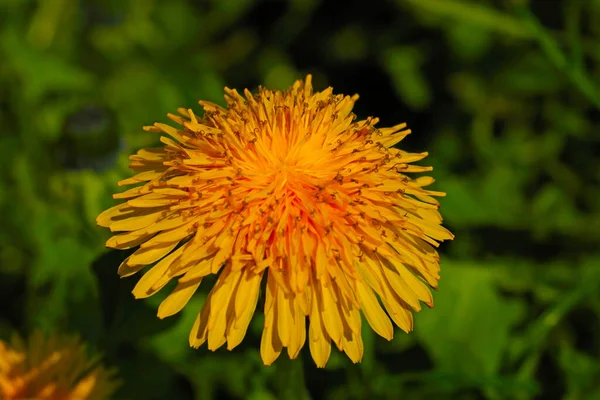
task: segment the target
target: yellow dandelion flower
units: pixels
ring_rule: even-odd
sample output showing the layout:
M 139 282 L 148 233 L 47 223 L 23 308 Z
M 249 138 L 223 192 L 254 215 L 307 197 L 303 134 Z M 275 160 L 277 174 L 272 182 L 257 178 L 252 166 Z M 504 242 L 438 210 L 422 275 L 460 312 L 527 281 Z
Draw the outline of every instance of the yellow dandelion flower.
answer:
M 313 94 L 310 75 L 283 92 L 259 88 L 257 95 L 245 90 L 243 95 L 226 87 L 227 109 L 206 101 L 199 101 L 205 112 L 202 118 L 183 108 L 167 116 L 182 127 L 177 129 L 159 122 L 144 130 L 169 135 L 160 137 L 163 147 L 140 150 L 131 157 L 131 168 L 139 173 L 118 185 L 142 184 L 113 196 L 126 201 L 105 211 L 96 219 L 98 224 L 116 233 L 107 243 L 109 248 L 126 249 L 141 246 L 118 267 L 120 276 L 129 276 L 154 263 L 132 290 L 136 299 L 151 296 L 175 278 L 178 284 L 157 310 L 161 319 L 181 311 L 207 275 L 220 274 L 193 326 L 188 341 L 196 348 L 206 342 L 211 351 L 226 343 L 230 351 L 242 341 L 257 305 L 262 279 L 266 276 L 264 316 L 265 320 L 260 349 L 263 362 L 269 366 L 286 347 L 290 358 L 295 358 L 306 341 L 306 316 L 309 320 L 308 337 L 310 351 L 318 367 L 326 366 L 332 342 L 355 363 L 360 361 L 363 353 L 360 310 L 374 331 L 390 341 L 394 333 L 390 318 L 406 333 L 413 328 L 412 310 L 420 311 L 420 300 L 430 307 L 434 306 L 428 285 L 435 288 L 439 278 L 438 242 L 454 236 L 442 226 L 436 198 L 445 194 L 422 188 L 434 181 L 429 177 L 410 178 L 407 174 L 432 170 L 411 164 L 426 157 L 428 153 L 409 153 L 392 147 L 410 133 L 404 124 L 376 129 L 377 117 L 356 122 L 352 108 L 358 96 L 333 95 L 332 88 Z
M 15 336 L 10 344 L 0 341 L 0 399 L 6 400 L 17 399 L 71 399 L 76 400 L 85 399 L 94 400 L 107 399 L 117 388 L 118 384 L 113 378 L 113 372 L 107 370 L 98 363 L 98 358 L 87 358 L 84 345 L 75 337 L 53 337 L 47 338 L 42 334 L 38 332 L 32 334 L 27 342 Z

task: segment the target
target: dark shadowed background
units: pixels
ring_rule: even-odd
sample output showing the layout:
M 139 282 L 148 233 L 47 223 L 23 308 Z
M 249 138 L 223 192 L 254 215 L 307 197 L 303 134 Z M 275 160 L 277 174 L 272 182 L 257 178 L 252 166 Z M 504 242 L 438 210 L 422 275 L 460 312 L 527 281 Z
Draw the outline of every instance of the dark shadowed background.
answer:
M 139 399 L 531 399 L 600 400 L 600 131 L 600 0 L 373 0 L 369 1 L 133 0 L 0 0 L 0 338 L 41 328 L 46 332 L 77 332 L 90 343 L 90 351 L 105 353 L 105 363 L 117 367 L 124 383 L 116 398 Z M 208 281 L 182 312 L 161 322 L 155 312 L 167 289 L 146 301 L 134 301 L 130 292 L 139 276 L 119 280 L 116 270 L 127 252 L 108 252 L 103 246 L 110 233 L 95 226 L 95 216 L 112 204 L 117 181 L 129 176 L 127 156 L 141 147 L 157 146 L 158 136 L 141 130 L 182 106 L 201 111 L 196 101 L 203 99 L 223 104 L 223 87 L 283 89 L 312 72 L 317 91 L 332 85 L 337 93 L 361 94 L 355 110 L 359 117 L 380 116 L 382 127 L 406 121 L 413 132 L 400 146 L 411 151 L 429 151 L 436 189 L 448 192 L 440 210 L 457 239 L 441 246 L 442 275 L 434 310 L 424 309 L 415 319 L 415 331 L 407 336 L 399 330 L 391 343 L 364 329 L 365 353 L 362 364 L 355 365 L 334 350 L 326 369 L 317 371 L 306 346 L 299 359 L 289 363 L 285 354 L 271 367 L 263 367 L 258 351 L 263 316 L 256 316 L 244 342 L 234 352 L 194 350 L 188 347 L 188 333 L 211 285 Z

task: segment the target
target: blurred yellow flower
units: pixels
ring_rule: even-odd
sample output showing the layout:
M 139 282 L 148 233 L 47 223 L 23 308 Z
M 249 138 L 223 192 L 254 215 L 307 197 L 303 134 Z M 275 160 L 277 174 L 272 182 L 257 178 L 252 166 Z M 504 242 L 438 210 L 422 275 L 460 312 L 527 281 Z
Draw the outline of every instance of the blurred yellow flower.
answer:
M 107 370 L 98 363 L 98 358 L 87 358 L 84 345 L 75 337 L 53 337 L 47 338 L 39 332 L 32 334 L 27 342 L 15 337 L 10 344 L 0 341 L 0 399 L 5 400 L 20 399 L 91 400 L 108 399 L 118 386 L 118 382 L 113 377 L 113 372 Z
M 432 308 L 433 302 L 427 285 L 435 288 L 439 278 L 437 242 L 454 236 L 442 226 L 436 197 L 445 194 L 423 189 L 434 181 L 429 177 L 410 178 L 405 174 L 428 171 L 432 168 L 410 164 L 426 157 L 427 153 L 409 153 L 392 147 L 410 133 L 405 124 L 376 129 L 377 117 L 356 122 L 352 108 L 358 96 L 334 95 L 331 88 L 313 94 L 310 75 L 283 92 L 259 88 L 257 95 L 225 88 L 227 108 L 200 100 L 205 115 L 197 116 L 189 109 L 178 109 L 179 115 L 167 115 L 182 127 L 177 129 L 159 122 L 144 130 L 169 134 L 160 138 L 165 147 L 145 149 L 130 157 L 132 168 L 140 173 L 118 185 L 143 184 L 113 196 L 126 201 L 101 213 L 96 223 L 117 233 L 106 243 L 109 248 L 126 249 L 141 245 L 119 268 L 120 276 L 129 276 L 154 263 L 132 290 L 137 299 L 151 296 L 175 278 L 178 284 L 160 306 L 158 312 L 160 319 L 180 312 L 208 274 L 220 274 L 195 322 L 188 341 L 195 348 L 206 342 L 212 351 L 226 343 L 229 350 L 241 343 L 257 304 L 263 275 L 267 274 L 261 352 L 263 362 L 269 366 L 286 347 L 290 358 L 296 358 L 306 339 L 306 316 L 309 320 L 309 348 L 317 366 L 324 367 L 330 355 L 331 341 L 354 362 L 360 362 L 363 353 L 360 310 L 376 333 L 391 341 L 394 332 L 390 318 L 407 333 L 413 326 L 412 311 L 420 310 L 420 300 Z

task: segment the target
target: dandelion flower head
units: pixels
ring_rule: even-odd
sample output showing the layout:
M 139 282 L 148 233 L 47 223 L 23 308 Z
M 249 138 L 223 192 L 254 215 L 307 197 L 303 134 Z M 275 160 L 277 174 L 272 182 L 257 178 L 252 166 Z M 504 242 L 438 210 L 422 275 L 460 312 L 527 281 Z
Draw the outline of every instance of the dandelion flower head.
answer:
M 98 358 L 89 358 L 86 354 L 84 345 L 75 337 L 57 336 L 47 338 L 39 332 L 35 332 L 26 342 L 16 336 L 10 344 L 0 340 L 0 399 L 8 400 L 27 399 L 42 399 L 46 400 L 71 399 L 77 400 L 82 399 L 96 400 L 107 399 L 113 394 L 119 383 L 113 378 L 114 372 L 106 369 L 98 363 Z
M 362 359 L 361 312 L 374 332 L 391 341 L 395 324 L 408 333 L 413 327 L 412 311 L 420 311 L 420 302 L 434 306 L 429 287 L 436 288 L 439 277 L 438 241 L 454 238 L 442 225 L 436 198 L 445 194 L 425 189 L 434 179 L 409 176 L 432 168 L 411 164 L 426 157 L 427 153 L 410 153 L 393 147 L 410 133 L 405 124 L 377 129 L 377 117 L 358 121 L 351 108 L 359 97 L 334 94 L 331 88 L 313 93 L 310 75 L 283 92 L 259 88 L 256 94 L 225 88 L 227 108 L 205 101 L 199 101 L 204 111 L 202 116 L 181 107 L 176 115 L 167 116 L 180 126 L 176 128 L 158 122 L 144 130 L 161 134 L 162 147 L 141 150 L 131 157 L 131 168 L 139 173 L 118 185 L 138 185 L 113 197 L 125 201 L 101 213 L 96 222 L 114 232 L 106 247 L 121 249 L 140 247 L 118 267 L 120 276 L 129 276 L 152 264 L 132 290 L 136 299 L 151 296 L 173 279 L 178 284 L 157 310 L 161 319 L 181 311 L 207 275 L 219 275 L 191 330 L 189 341 L 194 348 L 206 343 L 214 351 L 226 343 L 229 350 L 237 346 L 244 337 L 259 300 L 264 297 L 264 325 L 260 348 L 263 363 L 270 365 L 286 347 L 289 358 L 296 358 L 307 339 L 316 366 L 324 367 L 330 355 L 332 342 L 355 363 Z

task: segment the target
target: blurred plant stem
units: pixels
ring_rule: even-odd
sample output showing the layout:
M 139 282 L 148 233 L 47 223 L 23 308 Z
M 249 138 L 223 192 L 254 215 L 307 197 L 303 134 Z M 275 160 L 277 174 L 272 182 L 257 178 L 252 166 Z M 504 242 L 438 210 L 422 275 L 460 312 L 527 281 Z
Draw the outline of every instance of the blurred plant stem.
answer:
M 45 49 L 51 46 L 60 27 L 62 22 L 73 14 L 76 5 L 70 0 L 49 0 L 44 2 L 40 2 L 31 21 L 27 37 L 29 42 L 42 49 Z
M 573 66 L 578 69 L 584 69 L 584 59 L 581 38 L 580 32 L 581 16 L 583 9 L 583 0 L 573 0 L 566 4 L 565 16 L 566 34 L 568 43 L 571 49 L 571 55 Z
M 586 74 L 583 64 L 578 58 L 578 52 L 576 48 L 573 49 L 574 58 L 570 61 L 562 50 L 528 7 L 523 4 L 519 3 L 514 6 L 515 10 L 532 33 L 539 43 L 543 51 L 556 68 L 565 74 L 576 88 L 597 107 L 600 108 L 600 91 L 591 79 Z M 574 41 L 578 42 L 574 33 L 570 31 L 569 36 L 570 41 Z
M 310 400 L 311 398 L 306 388 L 302 357 L 300 356 L 293 360 L 291 360 L 286 356 L 281 356 L 275 364 L 276 369 L 275 376 L 276 397 L 281 400 Z
M 557 301 L 536 320 L 529 327 L 525 335 L 520 354 L 525 355 L 517 370 L 517 376 L 524 381 L 531 377 L 535 374 L 541 359 L 542 349 L 547 342 L 547 338 L 551 332 L 575 307 L 597 291 L 600 284 L 600 274 L 596 272 L 595 267 L 591 271 L 590 276 L 582 276 L 580 282 L 575 288 L 564 295 Z M 528 396 L 518 396 L 519 400 L 525 400 L 531 398 Z

